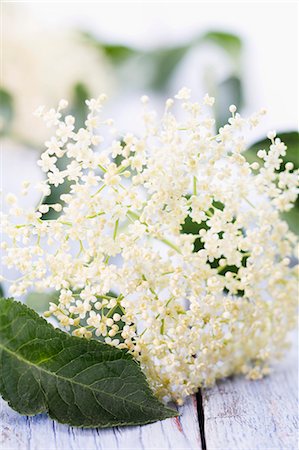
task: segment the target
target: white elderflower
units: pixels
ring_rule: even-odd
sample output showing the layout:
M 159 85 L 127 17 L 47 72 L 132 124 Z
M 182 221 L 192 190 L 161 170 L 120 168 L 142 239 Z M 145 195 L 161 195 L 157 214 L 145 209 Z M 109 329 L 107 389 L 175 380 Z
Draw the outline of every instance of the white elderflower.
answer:
M 76 30 L 62 30 L 45 23 L 35 20 L 29 9 L 18 3 L 12 2 L 3 9 L 3 23 L 5 27 L 5 32 L 3 38 L 3 45 L 6 49 L 5 63 L 2 68 L 1 81 L 1 87 L 13 97 L 14 115 L 11 125 L 12 134 L 25 142 L 29 142 L 39 149 L 41 144 L 52 132 L 45 127 L 39 127 L 37 118 L 31 113 L 40 105 L 47 105 L 56 104 L 62 96 L 67 96 L 72 106 L 74 95 L 74 87 L 79 84 L 83 85 L 92 97 L 97 94 L 99 86 L 107 91 L 112 92 L 117 81 L 113 74 L 109 61 L 101 50 L 92 45 Z M 62 100 L 59 104 L 59 110 L 63 110 L 68 106 L 66 100 Z M 39 115 L 43 108 L 36 111 Z
M 2 217 L 2 227 L 7 239 L 2 247 L 6 264 L 17 269 L 21 276 L 11 285 L 11 294 L 18 296 L 33 288 L 58 291 L 58 304 L 51 303 L 44 315 L 56 317 L 61 326 L 78 336 L 89 339 L 95 337 L 113 346 L 128 350 L 139 362 L 157 396 L 166 401 L 172 399 L 180 403 L 201 386 L 211 385 L 217 379 L 237 372 L 256 379 L 269 372 L 268 361 L 284 349 L 288 331 L 295 325 L 297 284 L 294 267 L 290 267 L 290 259 L 294 256 L 297 240 L 281 217 L 280 212 L 289 210 L 295 202 L 298 192 L 298 173 L 289 162 L 281 172 L 282 157 L 286 154 L 286 147 L 273 131 L 269 133 L 269 149 L 259 149 L 260 163 L 249 164 L 242 153 L 246 148 L 247 133 L 258 124 L 264 110 L 245 119 L 231 105 L 229 122 L 215 134 L 213 117 L 208 116 L 204 105 L 212 106 L 214 99 L 206 95 L 201 103 L 190 103 L 190 89 L 183 88 L 174 99 L 167 100 L 162 118 L 148 111 L 149 98 L 142 97 L 144 128 L 137 136 L 127 132 L 120 141 L 107 137 L 106 127 L 115 125 L 103 116 L 104 95 L 86 102 L 89 109 L 86 127 L 77 131 L 72 117 L 61 118 L 59 111 L 67 104 L 63 100 L 57 110 L 40 111 L 40 116 L 55 127 L 54 136 L 46 142 L 46 149 L 38 163 L 48 178 L 36 187 L 44 195 L 48 195 L 52 184 L 59 186 L 66 178 L 71 181 L 70 192 L 61 195 L 60 202 L 50 205 L 39 204 L 36 210 L 22 210 L 15 196 L 8 195 L 9 214 Z M 40 216 L 51 208 L 61 213 L 57 220 L 42 220 Z M 70 161 L 64 170 L 59 170 L 59 159 L 66 154 Z M 180 121 L 170 110 L 174 102 L 182 112 Z M 22 186 L 27 191 L 33 187 L 27 183 Z

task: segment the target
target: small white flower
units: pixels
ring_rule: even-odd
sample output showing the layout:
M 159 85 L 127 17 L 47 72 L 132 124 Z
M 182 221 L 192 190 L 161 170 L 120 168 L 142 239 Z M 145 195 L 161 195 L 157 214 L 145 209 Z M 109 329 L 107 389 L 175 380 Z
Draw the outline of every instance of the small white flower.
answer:
M 175 96 L 176 99 L 183 100 L 188 100 L 190 98 L 191 94 L 191 90 L 185 87 L 179 90 L 179 91 Z
M 209 106 L 213 106 L 215 102 L 215 98 L 214 97 L 210 97 L 207 93 L 204 97 L 204 104 Z
M 40 166 L 44 173 L 45 172 L 54 171 L 56 168 L 55 164 L 57 160 L 57 158 L 55 157 L 50 157 L 48 153 L 47 154 L 46 152 L 41 155 L 41 159 L 39 160 L 37 164 Z
M 54 185 L 56 187 L 64 182 L 64 179 L 65 173 L 61 172 L 57 169 L 53 169 L 53 172 L 48 172 L 48 177 L 49 183 Z
M 58 109 L 40 113 L 48 124 L 55 127 L 54 136 L 46 142 L 46 149 L 38 162 L 47 178 L 36 186 L 42 197 L 50 194 L 52 185 L 59 186 L 66 179 L 71 180 L 69 192 L 59 196 L 63 203 L 43 204 L 32 210 L 19 207 L 15 196 L 8 194 L 9 214 L 1 216 L 1 224 L 7 239 L 2 244 L 4 263 L 21 273 L 21 277 L 11 285 L 12 295 L 22 295 L 32 288 L 58 291 L 58 304 L 51 303 L 46 316 L 54 315 L 62 326 L 68 330 L 72 327 L 74 335 L 86 338 L 98 337 L 110 345 L 129 351 L 139 362 L 157 396 L 181 404 L 186 396 L 196 391 L 202 384 L 207 385 L 236 371 L 256 379 L 267 373 L 266 362 L 283 348 L 289 329 L 295 326 L 297 285 L 294 268 L 289 265 L 290 257 L 295 256 L 297 240 L 279 214 L 292 208 L 298 194 L 298 172 L 290 162 L 281 167 L 287 148 L 274 132 L 269 133 L 270 147 L 258 151 L 259 163 L 248 163 L 242 152 L 247 148 L 246 133 L 259 123 L 263 111 L 244 119 L 231 105 L 232 118 L 218 132 L 214 131 L 214 118 L 204 112 L 203 104 L 212 106 L 214 99 L 206 95 L 201 103 L 189 101 L 191 91 L 184 87 L 175 97 L 183 114 L 168 111 L 176 100 L 168 99 L 161 121 L 154 113 L 141 108 L 145 127 L 137 135 L 125 132 L 122 141 L 115 141 L 107 132 L 104 137 L 96 132 L 97 124 L 110 124 L 111 120 L 101 117 L 104 95 L 86 102 L 90 112 L 84 127 L 75 132 L 74 117 L 61 118 L 59 111 L 66 103 L 62 101 Z M 57 220 L 41 220 L 42 215 L 51 209 L 61 213 Z M 65 154 L 70 160 L 64 170 L 60 160 Z M 120 154 L 122 161 L 118 166 L 114 160 Z M 102 142 L 100 150 L 93 147 Z

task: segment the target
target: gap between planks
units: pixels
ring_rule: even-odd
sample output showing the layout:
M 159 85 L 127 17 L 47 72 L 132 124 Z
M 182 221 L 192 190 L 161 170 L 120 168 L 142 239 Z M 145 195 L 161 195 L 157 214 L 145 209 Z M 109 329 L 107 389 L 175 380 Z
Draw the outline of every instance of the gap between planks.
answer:
M 0 400 L 0 425 L 1 429 L 0 444 L 2 450 L 82 450 L 153 450 L 296 450 L 298 445 L 297 434 L 298 426 L 297 403 L 298 389 L 297 348 L 293 345 L 292 352 L 288 353 L 287 358 L 278 365 L 270 376 L 258 381 L 249 381 L 242 377 L 234 377 L 217 383 L 215 387 L 201 391 L 195 396 L 189 398 L 183 407 L 179 407 L 180 417 L 149 425 L 134 427 L 123 427 L 112 429 L 80 429 L 58 424 L 44 415 L 33 417 L 22 417 L 11 409 L 4 400 Z M 292 341 L 297 342 L 296 335 Z

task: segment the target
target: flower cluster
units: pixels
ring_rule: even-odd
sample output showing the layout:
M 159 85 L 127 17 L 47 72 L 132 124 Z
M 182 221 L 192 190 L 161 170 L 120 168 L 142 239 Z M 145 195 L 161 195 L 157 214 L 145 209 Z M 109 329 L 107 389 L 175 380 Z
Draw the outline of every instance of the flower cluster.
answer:
M 140 363 L 157 395 L 165 401 L 173 399 L 179 403 L 202 385 L 211 385 L 217 378 L 240 372 L 256 379 L 269 372 L 267 361 L 284 349 L 288 330 L 294 325 L 296 306 L 296 286 L 295 269 L 290 263 L 297 241 L 279 214 L 290 209 L 297 196 L 297 174 L 290 162 L 281 170 L 282 160 L 287 148 L 274 132 L 268 133 L 270 150 L 261 149 L 258 154 L 261 162 L 249 164 L 243 154 L 246 149 L 246 136 L 252 127 L 257 125 L 265 110 L 244 119 L 231 105 L 229 122 L 215 134 L 215 123 L 211 113 L 214 99 L 206 95 L 201 103 L 192 102 L 188 88 L 184 88 L 172 99 L 167 99 L 161 120 L 150 108 L 148 96 L 142 97 L 143 130 L 138 135 L 117 133 L 113 121 L 103 117 L 102 108 L 106 96 L 86 101 L 89 111 L 84 128 L 76 129 L 74 118 L 63 114 L 68 102 L 61 101 L 57 110 L 37 111 L 49 127 L 54 127 L 55 131 L 38 163 L 47 176 L 37 187 L 41 193 L 41 203 L 33 210 L 23 210 L 14 196 L 8 194 L 9 214 L 2 217 L 4 231 L 8 238 L 2 243 L 6 265 L 19 269 L 21 276 L 11 285 L 11 294 L 20 296 L 33 287 L 40 291 L 53 289 L 59 293 L 58 303 L 51 303 L 45 316 L 55 316 L 61 325 L 77 336 L 100 339 L 112 345 L 129 350 Z M 42 203 L 43 196 L 67 180 L 70 184 L 69 191 L 61 195 L 61 203 L 47 205 Z M 42 215 L 50 208 L 61 214 L 56 220 L 44 220 Z M 32 187 L 25 181 L 23 195 Z M 65 162 L 64 170 L 57 164 L 62 157 Z

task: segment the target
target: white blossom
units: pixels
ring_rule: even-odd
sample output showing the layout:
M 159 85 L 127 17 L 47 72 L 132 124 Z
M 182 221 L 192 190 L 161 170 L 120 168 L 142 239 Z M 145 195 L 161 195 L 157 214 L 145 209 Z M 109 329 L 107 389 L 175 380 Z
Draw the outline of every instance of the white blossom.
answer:
M 285 170 L 279 171 L 287 148 L 273 132 L 269 133 L 270 147 L 258 151 L 259 163 L 249 164 L 243 154 L 250 129 L 259 123 L 264 110 L 245 119 L 231 106 L 232 117 L 218 132 L 214 132 L 214 119 L 207 114 L 205 105 L 211 106 L 214 100 L 207 95 L 201 104 L 190 102 L 190 91 L 184 87 L 172 101 L 167 100 L 164 114 L 160 119 L 148 109 L 148 98 L 142 97 L 144 128 L 137 137 L 129 132 L 118 141 L 102 137 L 102 127 L 114 127 L 113 122 L 102 117 L 104 96 L 86 101 L 89 111 L 86 127 L 75 132 L 73 117 L 63 119 L 58 110 L 40 111 L 42 117 L 56 127 L 54 137 L 48 141 L 39 164 L 47 174 L 47 180 L 36 187 L 47 196 L 52 184 L 58 187 L 67 177 L 71 182 L 70 192 L 61 195 L 62 204 L 42 205 L 31 211 L 20 209 L 16 197 L 8 196 L 7 200 L 11 207 L 9 214 L 3 217 L 2 226 L 8 240 L 2 246 L 6 265 L 17 268 L 21 276 L 11 286 L 12 295 L 21 295 L 30 289 L 58 291 L 58 304 L 51 303 L 45 316 L 53 315 L 67 331 L 72 329 L 74 335 L 87 338 L 96 337 L 111 345 L 126 349 L 139 361 L 154 391 L 165 401 L 172 399 L 181 404 L 186 396 L 232 373 L 243 373 L 254 379 L 268 373 L 268 361 L 284 349 L 287 333 L 295 324 L 297 286 L 294 267 L 290 267 L 290 258 L 295 255 L 297 240 L 280 214 L 292 207 L 298 195 L 297 173 L 291 163 L 286 164 Z M 57 220 L 41 220 L 41 214 L 51 209 L 62 212 Z M 57 160 L 66 154 L 70 160 L 65 170 L 59 170 Z M 174 101 L 183 112 L 179 120 L 170 110 Z M 26 183 L 26 192 L 33 187 Z M 187 226 L 194 226 L 192 234 Z

